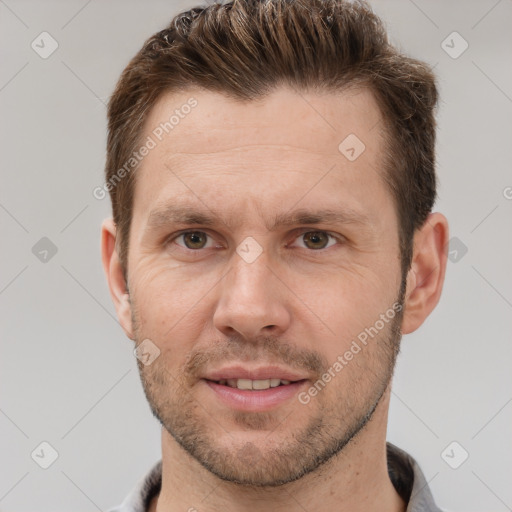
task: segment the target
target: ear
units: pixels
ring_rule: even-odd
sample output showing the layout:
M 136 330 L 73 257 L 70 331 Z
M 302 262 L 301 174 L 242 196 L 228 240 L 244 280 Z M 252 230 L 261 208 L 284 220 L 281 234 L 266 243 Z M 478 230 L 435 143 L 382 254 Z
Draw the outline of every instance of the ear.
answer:
M 134 339 L 133 332 L 130 297 L 128 293 L 116 247 L 116 227 L 112 218 L 104 220 L 102 224 L 101 237 L 101 248 L 102 262 L 108 283 L 111 295 L 117 314 L 120 323 L 127 336 L 131 339 Z
M 404 314 L 402 322 L 402 334 L 409 334 L 419 328 L 438 303 L 442 291 L 447 263 L 447 246 L 449 238 L 449 230 L 447 218 L 440 213 L 436 212 L 429 215 L 424 224 L 414 235 L 414 242 L 412 263 L 407 278 L 406 295 L 404 301 Z

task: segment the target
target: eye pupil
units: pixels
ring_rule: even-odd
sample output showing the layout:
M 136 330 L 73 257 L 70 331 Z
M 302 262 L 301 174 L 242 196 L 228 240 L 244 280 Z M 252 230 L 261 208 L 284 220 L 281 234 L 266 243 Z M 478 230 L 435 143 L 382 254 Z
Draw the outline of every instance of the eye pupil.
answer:
M 189 249 L 195 249 L 202 248 L 206 242 L 206 238 L 203 233 L 199 232 L 192 232 L 183 234 L 185 243 Z M 189 240 L 192 243 L 188 243 Z M 192 247 L 189 246 L 192 245 Z
M 308 242 L 312 242 L 313 248 L 323 248 L 328 244 L 328 238 L 325 233 L 321 232 L 310 232 L 303 235 L 305 240 L 306 245 L 308 245 Z M 316 244 L 320 244 L 320 247 L 318 245 Z

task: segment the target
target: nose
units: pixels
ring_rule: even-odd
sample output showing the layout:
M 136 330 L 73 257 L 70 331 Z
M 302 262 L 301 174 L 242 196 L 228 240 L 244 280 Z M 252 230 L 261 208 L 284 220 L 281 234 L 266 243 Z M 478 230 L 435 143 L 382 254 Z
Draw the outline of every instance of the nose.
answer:
M 264 251 L 255 261 L 248 263 L 235 253 L 231 262 L 231 267 L 220 284 L 219 291 L 220 295 L 213 319 L 214 326 L 226 336 L 232 336 L 235 332 L 247 339 L 254 339 L 258 336 L 280 335 L 288 329 L 290 322 L 290 312 L 287 307 L 288 297 L 292 294 L 283 283 L 284 279 L 277 277 L 279 270 L 271 268 L 269 260 Z

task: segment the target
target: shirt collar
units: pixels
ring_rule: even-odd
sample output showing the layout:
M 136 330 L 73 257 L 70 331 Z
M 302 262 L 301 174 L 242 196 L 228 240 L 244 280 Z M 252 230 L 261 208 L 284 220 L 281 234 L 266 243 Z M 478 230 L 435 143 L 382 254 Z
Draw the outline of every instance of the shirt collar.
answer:
M 387 453 L 388 473 L 394 486 L 397 491 L 408 505 L 405 512 L 442 512 L 435 503 L 430 489 L 423 473 L 419 465 L 414 458 L 403 450 L 388 442 L 387 445 Z

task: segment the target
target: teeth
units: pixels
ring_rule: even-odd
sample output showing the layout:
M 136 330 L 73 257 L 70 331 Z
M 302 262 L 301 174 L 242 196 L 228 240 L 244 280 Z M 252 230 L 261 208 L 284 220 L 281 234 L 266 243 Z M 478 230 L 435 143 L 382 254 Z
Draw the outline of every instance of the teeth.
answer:
M 266 389 L 270 388 L 270 380 L 268 379 L 264 380 L 256 380 L 252 381 L 252 389 L 259 390 Z
M 219 384 L 226 385 L 233 388 L 237 388 L 243 390 L 264 390 L 282 385 L 287 385 L 291 383 L 291 381 L 272 378 L 272 379 L 253 380 L 249 379 L 224 379 L 219 381 Z
M 243 390 L 252 390 L 253 388 L 253 381 L 252 381 L 249 379 L 238 379 L 237 382 L 237 388 Z

